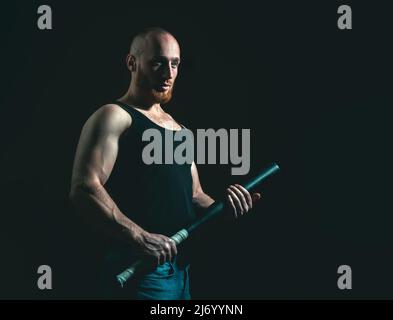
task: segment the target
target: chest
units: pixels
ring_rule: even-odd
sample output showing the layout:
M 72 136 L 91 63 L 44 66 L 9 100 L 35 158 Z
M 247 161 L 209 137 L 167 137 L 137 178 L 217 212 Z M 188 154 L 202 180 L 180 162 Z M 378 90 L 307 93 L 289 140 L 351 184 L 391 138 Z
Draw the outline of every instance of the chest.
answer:
M 163 114 L 159 114 L 159 115 L 146 112 L 142 113 L 151 121 L 160 126 L 170 130 L 180 130 L 181 126 L 169 115 L 165 113 Z

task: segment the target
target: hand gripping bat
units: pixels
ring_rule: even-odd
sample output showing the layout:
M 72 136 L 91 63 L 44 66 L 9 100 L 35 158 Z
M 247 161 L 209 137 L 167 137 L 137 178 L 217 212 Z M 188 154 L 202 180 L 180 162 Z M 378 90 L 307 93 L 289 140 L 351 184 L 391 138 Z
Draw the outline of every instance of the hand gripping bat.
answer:
M 209 221 L 218 215 L 222 214 L 224 207 L 224 201 L 213 203 L 207 210 L 205 214 L 199 219 L 193 223 L 187 228 L 182 229 L 172 236 L 171 238 L 177 245 L 181 243 L 189 237 L 195 230 L 200 228 Z M 279 169 L 279 167 L 275 162 L 263 170 L 256 176 L 245 184 L 244 188 L 250 191 L 259 185 L 269 177 L 276 173 Z M 138 269 L 143 267 L 145 260 L 142 259 L 137 261 L 129 267 L 115 277 L 119 285 L 123 288 L 128 280 L 129 280 L 134 276 Z

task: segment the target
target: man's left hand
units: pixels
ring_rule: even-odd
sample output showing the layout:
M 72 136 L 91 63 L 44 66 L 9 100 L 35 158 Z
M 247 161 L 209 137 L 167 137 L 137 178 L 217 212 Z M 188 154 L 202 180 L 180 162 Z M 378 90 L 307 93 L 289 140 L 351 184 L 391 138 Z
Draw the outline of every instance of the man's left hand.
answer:
M 245 188 L 238 184 L 234 184 L 229 186 L 226 190 L 227 191 L 226 196 L 227 206 L 230 212 L 231 211 L 235 218 L 237 218 L 243 215 L 249 211 L 253 208 L 253 204 L 261 198 L 261 193 L 254 193 L 251 195 Z

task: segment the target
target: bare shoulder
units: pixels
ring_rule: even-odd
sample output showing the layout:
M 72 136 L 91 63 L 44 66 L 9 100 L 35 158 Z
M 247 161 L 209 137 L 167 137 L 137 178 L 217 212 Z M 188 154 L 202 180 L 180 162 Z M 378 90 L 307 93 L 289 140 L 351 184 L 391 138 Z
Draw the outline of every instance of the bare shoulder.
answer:
M 106 132 L 120 134 L 130 127 L 132 120 L 131 115 L 118 105 L 114 104 L 105 104 L 97 109 L 89 118 L 85 123 L 85 127 L 89 127 L 94 128 L 100 131 L 104 131 Z

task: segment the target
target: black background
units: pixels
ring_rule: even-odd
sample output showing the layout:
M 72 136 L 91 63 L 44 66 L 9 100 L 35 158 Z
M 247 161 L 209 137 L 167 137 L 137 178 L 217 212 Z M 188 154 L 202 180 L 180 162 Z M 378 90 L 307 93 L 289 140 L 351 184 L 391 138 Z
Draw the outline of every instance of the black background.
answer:
M 182 48 L 182 61 L 173 99 L 165 109 L 189 128 L 251 128 L 251 175 L 275 160 L 281 167 L 281 172 L 262 187 L 263 198 L 252 213 L 228 228 L 220 230 L 212 244 L 201 243 L 198 261 L 193 264 L 191 284 L 193 297 L 201 299 L 330 298 L 388 298 L 393 296 L 392 226 L 393 221 L 389 198 L 391 191 L 391 133 L 392 82 L 391 13 L 385 2 L 286 1 L 215 3 L 168 2 L 139 4 L 135 1 L 23 1 L 1 5 L 1 159 L 1 251 L 0 298 L 93 298 L 97 296 L 96 266 L 99 261 L 99 249 L 94 239 L 70 209 L 67 199 L 74 153 L 82 125 L 98 107 L 121 96 L 129 85 L 129 76 L 124 62 L 132 36 L 144 27 L 160 26 L 174 33 Z M 246 177 L 230 177 L 230 165 L 198 165 L 204 190 L 215 198 L 229 182 L 244 182 Z M 337 288 L 337 267 L 343 264 L 351 265 L 353 273 L 353 290 L 341 291 Z M 337 29 L 337 7 L 342 4 L 351 4 L 353 13 L 353 30 Z M 36 286 L 38 265 L 51 265 L 53 273 L 53 289 L 41 291 Z M 40 4 L 49 4 L 53 12 L 53 30 L 39 30 L 37 9 Z

